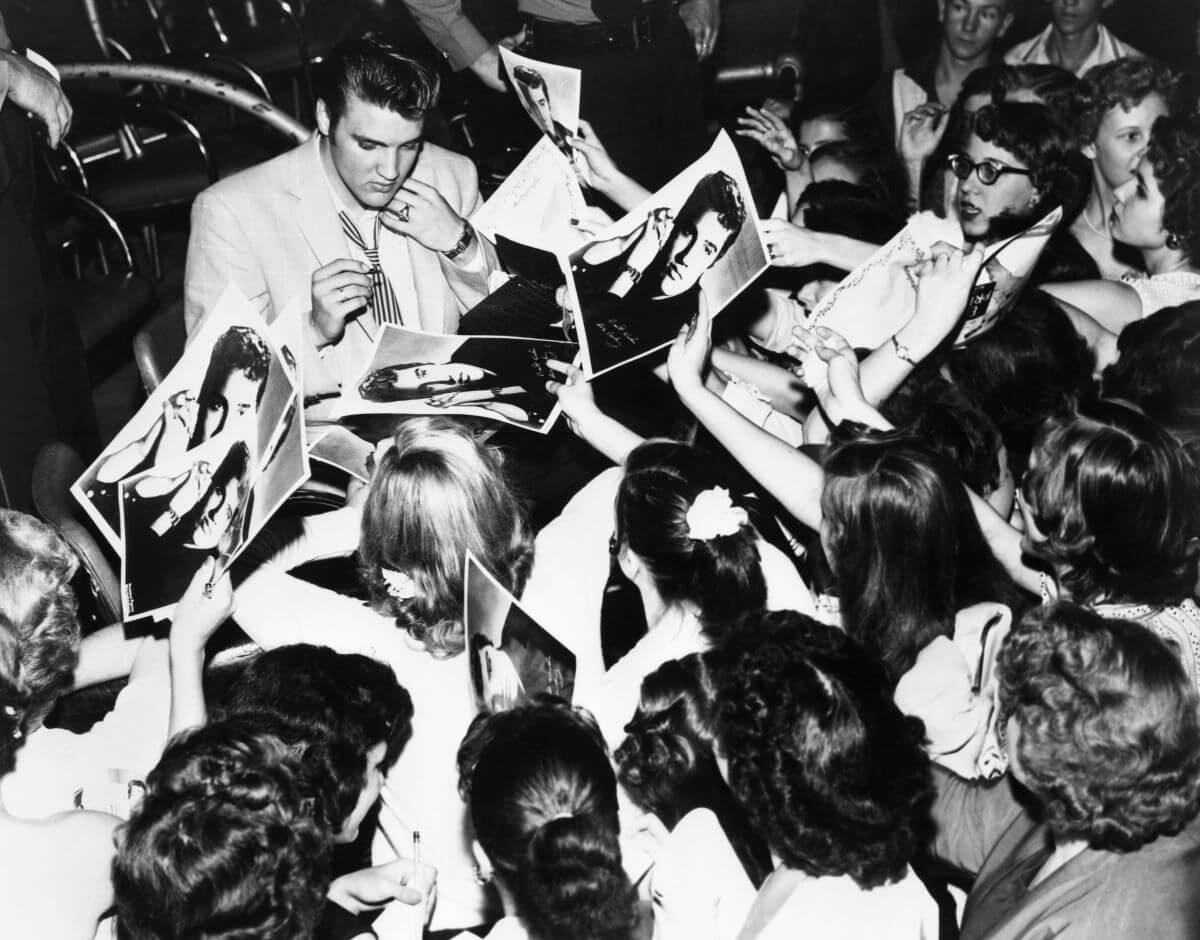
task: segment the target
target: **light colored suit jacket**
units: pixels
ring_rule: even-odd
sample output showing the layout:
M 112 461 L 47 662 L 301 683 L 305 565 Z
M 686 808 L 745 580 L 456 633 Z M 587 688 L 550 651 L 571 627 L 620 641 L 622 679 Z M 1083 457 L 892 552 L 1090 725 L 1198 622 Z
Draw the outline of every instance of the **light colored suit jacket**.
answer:
M 193 203 L 185 278 L 185 322 L 190 336 L 232 281 L 270 323 L 284 311 L 309 321 L 312 273 L 327 263 L 351 256 L 315 137 L 273 159 L 222 180 L 201 193 Z M 494 249 L 482 238 L 454 262 L 409 238 L 408 245 L 421 330 L 454 334 L 460 315 L 487 295 L 487 276 L 496 265 Z M 318 353 L 311 340 L 302 352 L 305 395 L 331 391 L 364 369 L 377 327 L 367 313 L 348 323 L 342 340 Z M 426 142 L 411 176 L 433 186 L 462 217 L 469 217 L 481 204 L 476 170 L 470 159 Z M 387 253 L 398 249 L 401 237 L 385 230 L 379 247 L 387 270 Z

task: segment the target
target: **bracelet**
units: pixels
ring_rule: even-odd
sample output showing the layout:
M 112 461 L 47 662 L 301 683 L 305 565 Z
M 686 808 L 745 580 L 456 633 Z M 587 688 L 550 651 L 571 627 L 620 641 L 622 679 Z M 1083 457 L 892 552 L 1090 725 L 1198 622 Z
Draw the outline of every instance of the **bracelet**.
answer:
M 454 246 L 443 252 L 444 256 L 450 260 L 454 260 L 464 253 L 474 240 L 475 236 L 474 228 L 464 219 L 462 233 L 459 239 Z
M 641 279 L 643 272 L 628 264 L 625 264 L 622 270 L 624 275 L 628 277 L 631 280 L 632 284 L 637 284 Z
M 919 363 L 913 357 L 909 348 L 898 340 L 898 334 L 894 334 L 891 338 L 891 341 L 896 357 L 914 367 Z

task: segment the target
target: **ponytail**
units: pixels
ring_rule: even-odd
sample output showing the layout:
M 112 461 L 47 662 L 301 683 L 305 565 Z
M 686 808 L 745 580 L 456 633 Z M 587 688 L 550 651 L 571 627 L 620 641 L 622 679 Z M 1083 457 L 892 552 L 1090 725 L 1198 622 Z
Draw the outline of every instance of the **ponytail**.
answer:
M 625 940 L 632 937 L 637 920 L 635 891 L 623 868 L 616 832 L 593 814 L 555 817 L 535 829 L 529 843 L 527 864 L 515 873 L 514 888 L 520 910 L 537 937 L 549 940 L 571 937 L 580 940 Z
M 729 493 L 711 460 L 694 448 L 672 441 L 648 441 L 630 453 L 617 497 L 618 543 L 632 551 L 648 569 L 663 600 L 670 604 L 693 604 L 706 631 L 716 640 L 724 625 L 745 611 L 765 607 L 767 591 L 757 544 L 759 537 L 738 497 Z

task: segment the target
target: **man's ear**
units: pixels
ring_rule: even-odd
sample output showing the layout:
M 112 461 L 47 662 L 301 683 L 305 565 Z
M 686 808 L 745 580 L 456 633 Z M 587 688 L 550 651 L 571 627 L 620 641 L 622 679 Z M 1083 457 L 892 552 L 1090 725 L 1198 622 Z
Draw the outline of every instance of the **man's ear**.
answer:
M 315 107 L 315 114 L 318 133 L 322 136 L 328 137 L 331 129 L 331 117 L 324 99 L 317 99 Z
M 1081 146 L 1080 151 L 1088 160 L 1095 160 L 1097 153 L 1096 148 L 1093 142 L 1089 142 Z

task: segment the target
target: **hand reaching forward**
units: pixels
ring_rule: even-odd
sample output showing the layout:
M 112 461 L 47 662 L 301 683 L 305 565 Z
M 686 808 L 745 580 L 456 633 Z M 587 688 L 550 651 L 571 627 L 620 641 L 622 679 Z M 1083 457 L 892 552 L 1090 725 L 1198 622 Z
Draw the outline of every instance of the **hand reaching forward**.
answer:
M 592 387 L 579 368 L 571 364 L 556 360 L 548 360 L 547 365 L 551 370 L 563 376 L 563 381 L 547 381 L 546 386 L 547 391 L 556 396 L 574 434 L 581 435 L 580 424 L 596 413 L 597 408 Z
M 935 102 L 927 102 L 916 107 L 903 116 L 897 149 L 904 160 L 910 163 L 926 160 L 933 153 L 945 132 L 948 121 L 946 119 L 947 109 Z
M 701 295 L 697 315 L 692 321 L 681 328 L 670 349 L 667 361 L 668 373 L 670 380 L 681 400 L 685 402 L 704 388 L 704 375 L 711 353 L 712 346 L 711 333 L 711 320 L 706 299 Z
M 0 92 L 4 87 L 4 79 L 7 72 L 7 97 L 12 104 L 26 110 L 45 125 L 49 144 L 54 150 L 69 131 L 72 119 L 72 108 L 60 85 L 48 72 L 21 56 L 10 53 L 0 53 Z
M 801 169 L 807 160 L 793 133 L 784 120 L 767 108 L 756 109 L 752 107 L 747 107 L 744 116 L 738 117 L 736 134 L 753 140 L 765 149 L 780 168 L 789 171 Z

